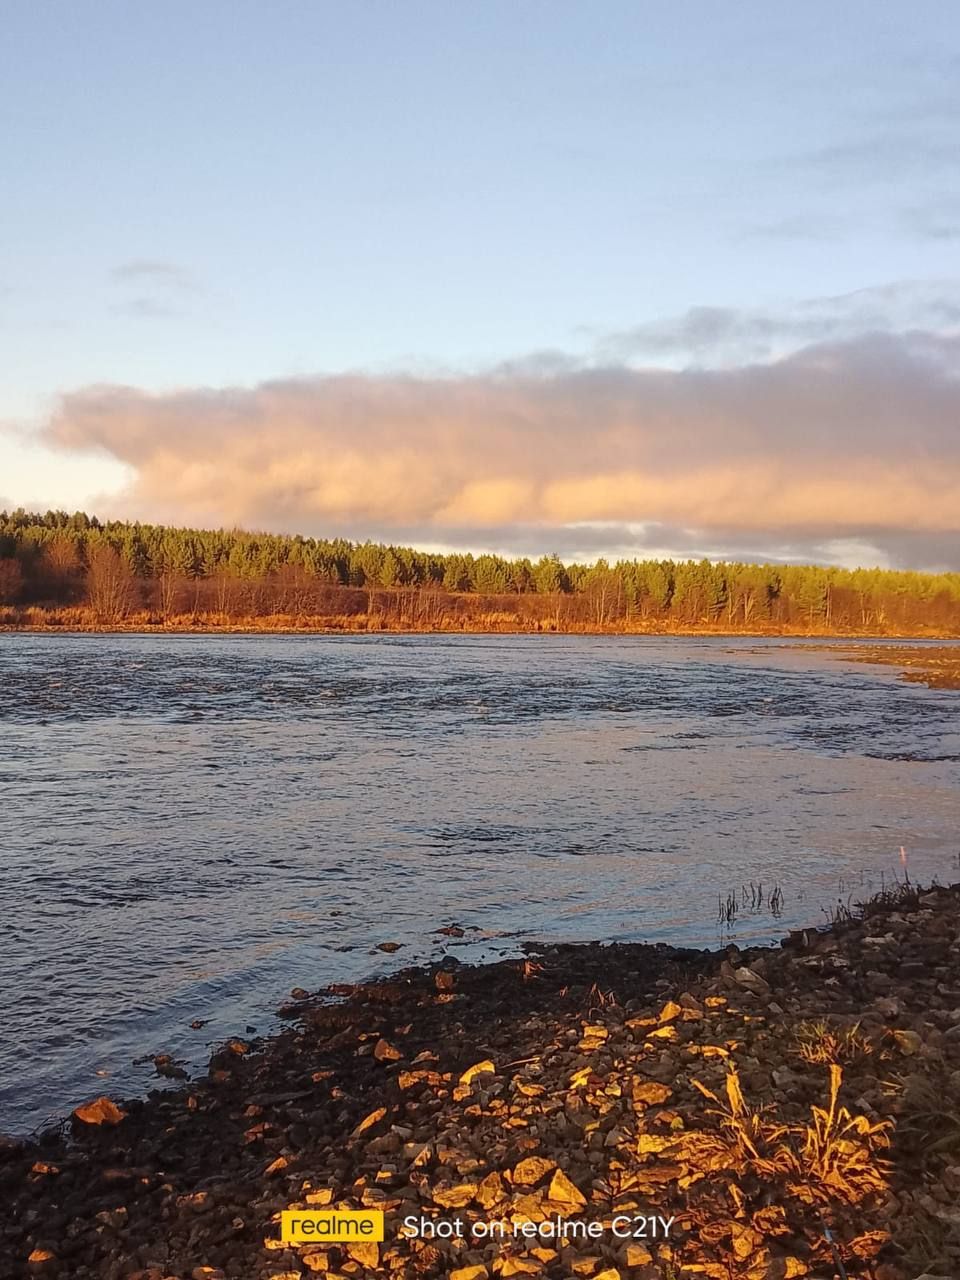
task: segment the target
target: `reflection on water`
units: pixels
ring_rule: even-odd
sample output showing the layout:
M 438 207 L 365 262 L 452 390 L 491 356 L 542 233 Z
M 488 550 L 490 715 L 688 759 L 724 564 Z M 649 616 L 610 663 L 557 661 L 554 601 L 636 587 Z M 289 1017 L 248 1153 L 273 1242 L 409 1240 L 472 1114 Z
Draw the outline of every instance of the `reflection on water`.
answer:
M 546 637 L 124 637 L 4 635 L 0 637 L 0 977 L 6 1000 L 0 1050 L 0 1128 L 29 1128 L 95 1090 L 136 1091 L 151 1080 L 130 1063 L 146 1051 L 173 1051 L 199 1062 L 209 1041 L 255 1024 L 261 1031 L 289 988 L 352 979 L 451 949 L 464 960 L 516 945 L 516 937 L 649 939 L 700 945 L 716 943 L 717 896 L 751 880 L 784 889 L 784 920 L 748 915 L 737 920 L 738 938 L 773 938 L 790 924 L 816 922 L 839 895 L 867 893 L 898 866 L 897 847 L 906 845 L 914 878 L 957 879 L 958 694 L 898 683 L 892 670 L 857 666 L 791 645 L 710 639 Z M 476 928 L 457 941 L 432 933 L 452 921 Z M 371 949 L 387 938 L 404 944 L 392 959 Z M 188 1029 L 194 1018 L 210 1019 L 202 1033 Z

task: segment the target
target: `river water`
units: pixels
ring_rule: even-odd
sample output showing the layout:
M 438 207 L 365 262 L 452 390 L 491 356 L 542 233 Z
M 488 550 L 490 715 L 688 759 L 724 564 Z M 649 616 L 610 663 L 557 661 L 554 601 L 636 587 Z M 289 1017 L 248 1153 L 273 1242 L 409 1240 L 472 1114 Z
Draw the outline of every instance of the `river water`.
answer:
M 791 925 L 823 922 L 837 900 L 864 897 L 901 868 L 901 845 L 914 879 L 960 879 L 960 694 L 903 684 L 893 669 L 858 665 L 795 643 L 718 638 L 524 637 L 59 636 L 6 634 L 0 645 L 0 1131 L 30 1131 L 96 1093 L 130 1094 L 156 1085 L 152 1065 L 132 1065 L 141 1054 L 167 1051 L 199 1064 L 217 1040 L 253 1027 L 264 1033 L 289 989 L 356 979 L 450 951 L 464 961 L 515 950 L 524 938 L 649 940 L 704 946 L 718 942 L 718 897 L 761 882 L 766 905 L 737 916 L 736 940 L 774 940 Z M 783 915 L 775 919 L 766 902 L 779 884 Z M 466 929 L 462 940 L 433 931 L 455 921 Z M 404 944 L 392 957 L 374 949 L 381 940 Z

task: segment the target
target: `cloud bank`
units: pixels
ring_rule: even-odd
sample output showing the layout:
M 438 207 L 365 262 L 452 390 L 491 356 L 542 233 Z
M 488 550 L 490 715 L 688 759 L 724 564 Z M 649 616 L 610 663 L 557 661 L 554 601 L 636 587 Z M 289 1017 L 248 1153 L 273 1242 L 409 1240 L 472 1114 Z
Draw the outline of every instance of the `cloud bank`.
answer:
M 845 294 L 805 299 L 786 306 L 748 309 L 712 306 L 693 307 L 678 317 L 644 324 L 606 337 L 597 348 L 604 355 L 613 360 L 679 358 L 702 365 L 724 366 L 767 360 L 815 343 L 838 342 L 868 334 L 948 331 L 960 325 L 960 289 L 955 282 L 901 281 L 884 286 L 866 288 Z
M 131 468 L 135 480 L 119 504 L 125 513 L 158 519 L 535 552 L 555 549 L 567 554 L 666 552 L 960 567 L 960 335 L 917 329 L 903 333 L 877 332 L 803 346 L 780 358 L 721 368 L 636 368 L 620 362 L 529 361 L 478 374 L 435 377 L 352 375 L 280 380 L 248 388 L 195 388 L 157 395 L 121 386 L 92 387 L 65 395 L 45 434 L 48 442 L 63 450 L 104 453 Z

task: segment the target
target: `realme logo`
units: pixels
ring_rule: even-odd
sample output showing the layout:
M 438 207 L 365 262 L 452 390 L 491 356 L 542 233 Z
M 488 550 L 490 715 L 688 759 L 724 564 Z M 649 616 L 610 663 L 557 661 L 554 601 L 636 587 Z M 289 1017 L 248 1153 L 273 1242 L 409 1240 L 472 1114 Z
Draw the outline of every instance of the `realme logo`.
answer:
M 281 1212 L 281 1241 L 298 1244 L 320 1242 L 331 1243 L 384 1242 L 384 1213 L 378 1210 L 364 1210 L 358 1211 L 325 1209 L 321 1210 L 289 1210 Z

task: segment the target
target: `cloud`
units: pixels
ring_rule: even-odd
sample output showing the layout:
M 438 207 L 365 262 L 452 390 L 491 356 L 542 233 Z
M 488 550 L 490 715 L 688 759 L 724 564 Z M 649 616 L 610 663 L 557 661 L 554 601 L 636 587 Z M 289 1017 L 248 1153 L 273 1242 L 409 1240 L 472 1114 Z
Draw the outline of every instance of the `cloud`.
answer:
M 744 228 L 737 238 L 743 240 L 764 240 L 794 242 L 831 243 L 844 238 L 850 230 L 849 222 L 838 216 L 808 213 L 802 213 L 751 225 Z
M 119 283 L 141 285 L 145 282 L 166 288 L 181 291 L 191 291 L 196 288 L 196 282 L 192 274 L 184 268 L 174 263 L 162 260 L 144 259 L 136 259 L 124 262 L 113 268 L 110 274 L 113 281 Z
M 877 557 L 911 556 L 956 559 L 960 512 L 960 336 L 916 330 L 898 334 L 877 332 L 807 345 L 779 359 L 719 369 L 630 368 L 621 363 L 578 367 L 552 358 L 470 375 L 438 377 L 350 375 L 272 381 L 250 388 L 198 388 L 153 395 L 130 387 L 92 387 L 66 395 L 45 434 L 48 443 L 67 451 L 102 451 L 132 469 L 135 480 L 119 505 L 144 517 L 428 543 L 574 551 L 632 545 L 791 559 L 819 547 L 821 559 L 840 558 L 839 548 L 865 543 Z
M 117 304 L 113 309 L 118 313 L 141 319 L 164 319 L 182 314 L 181 310 L 153 297 L 145 296 L 137 296 Z
M 546 552 L 559 554 L 563 560 L 590 563 L 602 556 L 610 561 L 638 558 L 684 558 L 788 564 L 867 565 L 895 568 L 923 568 L 935 572 L 960 569 L 960 536 L 915 532 L 893 528 L 865 528 L 856 535 L 827 526 L 796 530 L 746 530 L 738 528 L 713 527 L 708 530 L 656 523 L 641 525 L 610 522 L 588 522 L 548 528 L 538 525 L 506 525 L 446 530 L 443 542 L 430 545 L 446 551 L 486 550 L 505 555 L 538 557 Z M 413 527 L 390 530 L 390 537 L 397 543 L 424 545 L 422 530 Z
M 938 330 L 960 324 L 960 280 L 923 281 L 917 280 L 861 289 L 845 294 L 808 299 L 775 308 L 694 307 L 679 316 L 644 324 L 606 337 L 597 346 L 602 358 L 615 361 L 658 358 L 681 359 L 699 364 L 726 364 L 765 360 L 812 343 L 847 340 L 868 332 L 891 333 L 914 329 Z
M 787 165 L 800 168 L 833 188 L 838 183 L 869 183 L 902 185 L 906 179 L 922 182 L 934 178 L 954 179 L 960 152 L 956 129 L 960 121 L 960 98 L 958 72 L 960 61 L 954 54 L 935 53 L 915 58 L 908 56 L 901 61 L 898 76 L 887 76 L 870 91 L 866 84 L 864 94 L 852 94 L 843 121 L 848 133 L 838 141 L 785 157 Z
M 900 228 L 922 240 L 943 242 L 960 239 L 960 196 L 951 196 L 947 195 L 933 198 L 924 204 L 916 205 L 901 212 Z
M 953 175 L 960 160 L 960 144 L 953 137 L 935 138 L 920 132 L 910 133 L 882 132 L 874 135 L 817 149 L 794 158 L 819 174 L 824 181 L 871 182 L 902 182 L 906 176 L 925 178 L 941 174 Z
M 155 320 L 181 316 L 185 313 L 184 304 L 191 295 L 199 292 L 199 286 L 191 272 L 172 262 L 150 259 L 134 259 L 118 265 L 109 273 L 114 286 L 126 295 L 113 304 L 111 309 L 117 313 L 138 319 Z

